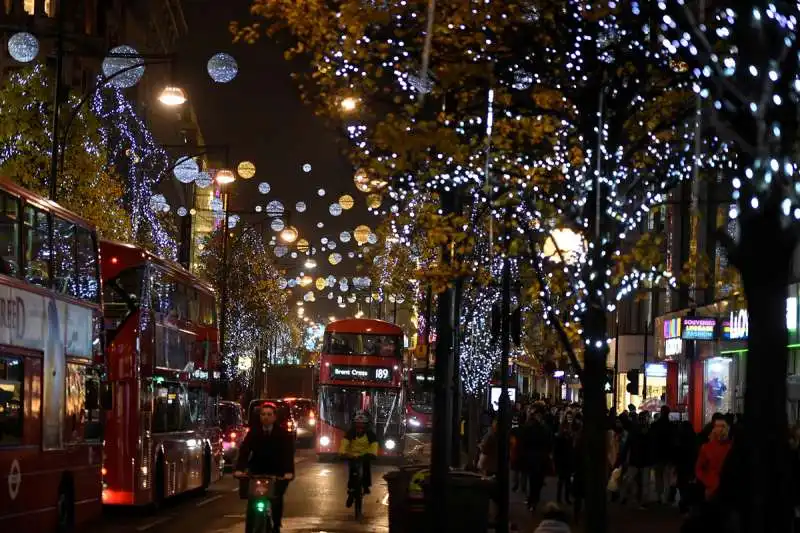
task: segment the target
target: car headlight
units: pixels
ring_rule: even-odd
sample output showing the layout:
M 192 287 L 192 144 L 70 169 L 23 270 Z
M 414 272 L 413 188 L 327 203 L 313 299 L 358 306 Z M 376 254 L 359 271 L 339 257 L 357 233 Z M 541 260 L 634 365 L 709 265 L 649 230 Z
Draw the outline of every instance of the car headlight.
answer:
M 322 436 L 321 438 L 320 436 L 319 442 L 321 446 L 326 447 L 330 445 L 331 439 L 327 436 Z
M 408 421 L 409 425 L 413 427 L 418 427 L 422 425 L 420 421 L 415 418 L 410 418 Z
M 316 419 L 309 419 L 308 421 L 308 425 L 311 426 L 315 426 L 316 421 L 314 420 Z
M 395 449 L 396 445 L 395 441 L 391 439 L 387 439 L 384 444 L 385 449 L 390 450 L 391 450 Z

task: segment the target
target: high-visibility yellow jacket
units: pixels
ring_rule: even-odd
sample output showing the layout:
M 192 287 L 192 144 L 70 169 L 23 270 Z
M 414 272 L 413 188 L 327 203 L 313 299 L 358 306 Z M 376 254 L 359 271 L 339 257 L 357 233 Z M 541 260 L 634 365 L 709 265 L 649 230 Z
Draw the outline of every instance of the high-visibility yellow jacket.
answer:
M 340 445 L 339 453 L 343 455 L 350 455 L 361 456 L 369 454 L 376 456 L 378 455 L 378 443 L 377 438 L 374 432 L 368 430 L 358 436 L 353 428 L 347 432 Z

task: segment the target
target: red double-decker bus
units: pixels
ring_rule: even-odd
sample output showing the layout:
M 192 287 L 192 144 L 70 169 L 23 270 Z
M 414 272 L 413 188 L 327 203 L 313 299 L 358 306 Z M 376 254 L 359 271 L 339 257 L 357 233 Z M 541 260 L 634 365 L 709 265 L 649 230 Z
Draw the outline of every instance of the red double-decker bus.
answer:
M 364 319 L 348 319 L 332 322 L 326 327 L 320 357 L 320 370 L 318 386 L 318 416 L 316 449 L 319 456 L 324 456 L 338 453 L 341 440 L 347 430 L 351 427 L 353 414 L 360 409 L 368 413 L 379 442 L 380 456 L 402 456 L 405 443 L 405 410 L 402 372 L 403 331 L 398 327 L 383 321 Z
M 0 530 L 42 532 L 71 529 L 98 517 L 101 511 L 101 472 L 103 429 L 101 408 L 105 406 L 102 379 L 104 371 L 101 332 L 100 282 L 96 233 L 93 226 L 52 202 L 37 196 L 5 179 L 0 179 L 0 480 Z
M 158 504 L 166 498 L 192 489 L 203 489 L 221 477 L 223 465 L 222 440 L 217 418 L 218 398 L 214 395 L 219 374 L 218 337 L 214 295 L 210 287 L 181 267 L 132 245 L 103 241 L 101 247 L 105 323 L 109 377 L 113 398 L 113 409 L 107 417 L 103 470 L 103 504 L 130 505 Z
M 411 433 L 430 433 L 432 428 L 434 391 L 433 389 L 434 373 L 433 369 L 415 368 L 408 371 L 406 383 L 406 415 L 407 431 Z

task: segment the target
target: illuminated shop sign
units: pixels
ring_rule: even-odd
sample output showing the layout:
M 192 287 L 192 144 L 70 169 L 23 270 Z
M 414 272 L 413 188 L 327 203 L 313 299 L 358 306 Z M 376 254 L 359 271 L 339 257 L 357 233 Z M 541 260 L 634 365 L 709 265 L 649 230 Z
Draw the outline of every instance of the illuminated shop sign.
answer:
M 664 321 L 664 339 L 681 338 L 681 317 L 669 319 Z
M 749 317 L 747 309 L 739 309 L 731 312 L 727 321 L 723 322 L 722 329 L 722 340 L 746 340 L 749 336 Z M 796 331 L 798 327 L 798 302 L 797 297 L 789 297 L 786 301 L 786 326 L 789 331 Z
M 707 341 L 714 340 L 717 322 L 715 318 L 684 318 L 682 325 L 682 338 L 685 340 L 696 340 Z
M 662 363 L 647 363 L 645 366 L 645 375 L 649 378 L 667 378 L 667 365 Z

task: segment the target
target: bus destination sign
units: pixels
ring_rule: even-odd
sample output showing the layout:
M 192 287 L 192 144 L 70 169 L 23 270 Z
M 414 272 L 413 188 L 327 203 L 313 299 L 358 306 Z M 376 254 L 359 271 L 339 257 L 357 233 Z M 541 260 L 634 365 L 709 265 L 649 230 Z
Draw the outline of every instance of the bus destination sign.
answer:
M 392 372 L 390 368 L 384 367 L 350 366 L 348 365 L 331 365 L 331 371 L 330 378 L 334 380 L 361 381 L 372 381 L 389 382 L 392 378 Z

